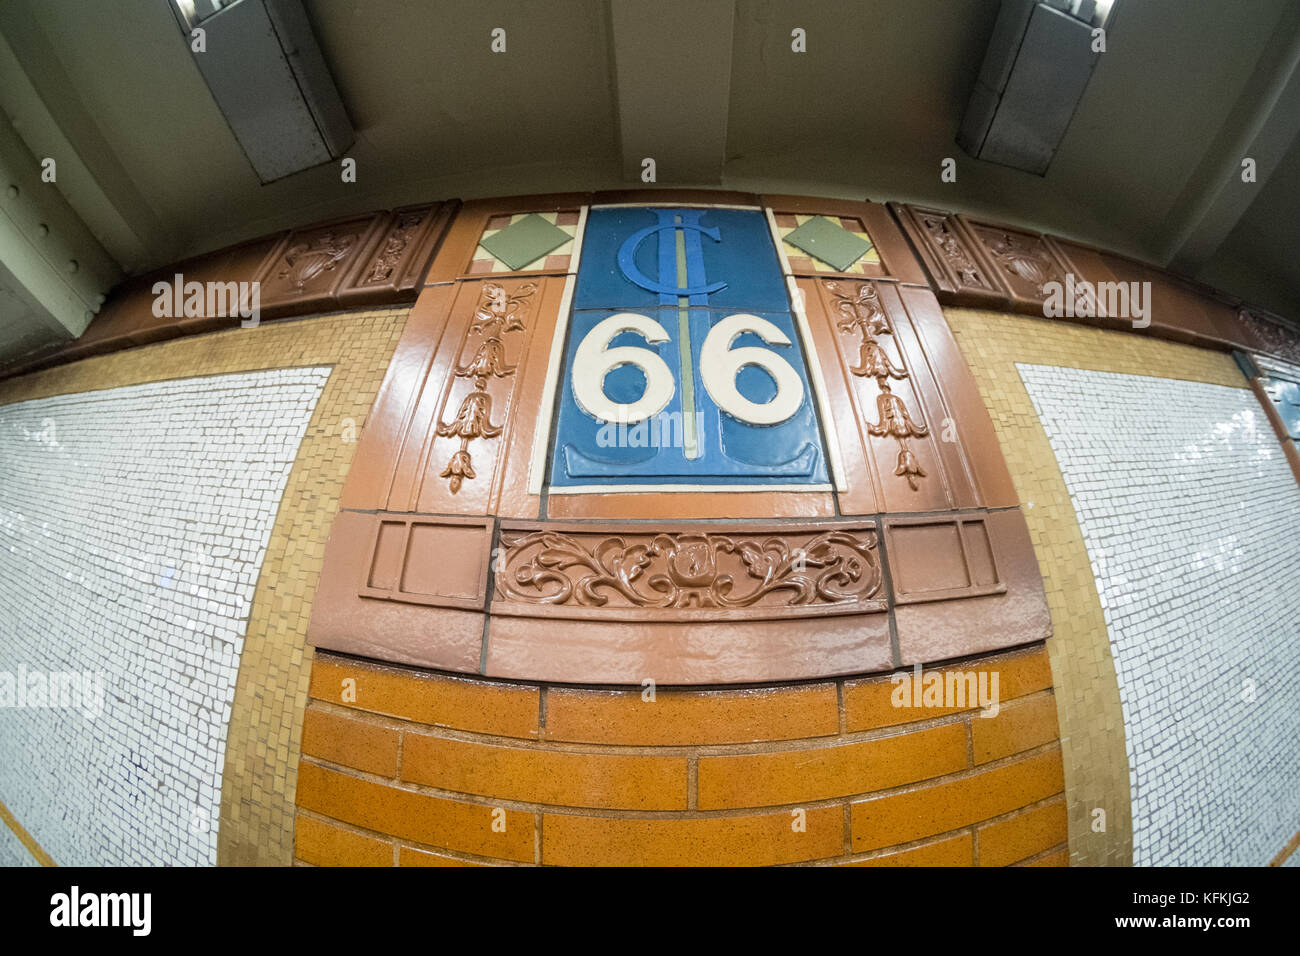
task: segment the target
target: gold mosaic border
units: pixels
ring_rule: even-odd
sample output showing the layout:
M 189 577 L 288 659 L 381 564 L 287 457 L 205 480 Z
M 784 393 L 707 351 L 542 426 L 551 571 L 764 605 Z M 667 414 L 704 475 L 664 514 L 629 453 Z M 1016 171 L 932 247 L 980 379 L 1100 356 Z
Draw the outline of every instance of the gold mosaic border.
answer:
M 971 309 L 945 308 L 945 315 L 974 374 L 994 425 L 1021 501 L 1043 577 L 1055 634 L 1047 643 L 1054 680 L 1065 768 L 1071 865 L 1131 865 L 1132 859 L 1130 781 L 1120 698 L 1106 625 L 1082 533 L 1053 450 L 1015 366 L 1016 362 L 1201 382 L 1245 389 L 1248 385 L 1230 355 L 1136 334 L 1103 330 L 1057 321 Z M 1105 810 L 1105 831 L 1094 830 L 1096 808 Z
M 0 404 L 179 378 L 304 366 L 334 366 L 301 443 L 282 498 L 258 580 L 239 669 L 227 740 L 221 799 L 218 863 L 290 865 L 293 858 L 294 807 L 301 735 L 312 655 L 306 643 L 307 624 L 326 541 L 355 445 L 403 329 L 409 309 L 383 309 L 308 319 L 184 338 L 98 357 L 0 383 Z

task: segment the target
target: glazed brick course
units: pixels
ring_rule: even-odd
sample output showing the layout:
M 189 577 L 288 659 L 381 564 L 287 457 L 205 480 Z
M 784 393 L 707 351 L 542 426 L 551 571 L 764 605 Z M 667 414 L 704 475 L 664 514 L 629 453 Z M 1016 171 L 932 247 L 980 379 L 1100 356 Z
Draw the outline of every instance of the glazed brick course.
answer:
M 1046 649 L 1041 645 L 949 665 L 956 670 L 998 672 L 1001 714 L 983 718 L 976 709 L 894 708 L 891 675 L 802 685 L 711 690 L 662 689 L 648 702 L 640 690 L 554 687 L 454 677 L 320 652 L 313 668 L 299 779 L 298 862 L 316 865 L 365 865 L 371 860 L 404 865 L 944 865 L 1065 864 L 1063 780 Z M 980 828 L 988 828 L 988 859 L 980 857 Z M 355 700 L 342 700 L 344 686 L 354 689 Z M 985 741 L 979 762 L 974 740 Z

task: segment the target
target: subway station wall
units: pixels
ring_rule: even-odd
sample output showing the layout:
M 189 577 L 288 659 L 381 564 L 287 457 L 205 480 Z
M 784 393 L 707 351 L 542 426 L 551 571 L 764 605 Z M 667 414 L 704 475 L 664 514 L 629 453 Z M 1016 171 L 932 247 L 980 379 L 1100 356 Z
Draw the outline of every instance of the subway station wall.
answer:
M 1297 487 L 1266 420 L 1224 452 L 1224 430 L 1260 405 L 1223 345 L 1237 333 L 1232 311 L 1200 306 L 1186 329 L 1172 315 L 1192 298 L 1166 298 L 1147 334 L 952 306 L 953 295 L 1029 313 L 1045 276 L 1099 256 L 1068 244 L 924 210 L 795 197 L 633 194 L 488 200 L 378 216 L 344 248 L 332 226 L 310 227 L 231 255 L 281 283 L 287 311 L 378 301 L 385 283 L 415 302 L 239 329 L 217 316 L 160 324 L 138 288 L 68 363 L 0 383 L 0 412 L 17 468 L 61 434 L 58 413 L 130 389 L 158 389 L 155 415 L 136 431 L 85 416 L 95 446 L 131 459 L 99 482 L 130 481 L 109 505 L 27 476 L 4 489 L 69 537 L 64 551 L 80 561 L 135 492 L 142 512 L 188 468 L 243 469 L 265 443 L 302 436 L 259 489 L 265 553 L 241 571 L 252 598 L 228 624 L 244 640 L 237 664 L 185 656 L 173 707 L 189 674 L 224 694 L 220 728 L 161 727 L 139 706 L 118 705 L 140 746 L 108 758 L 126 793 L 148 781 L 137 753 L 161 751 L 209 768 L 200 814 L 180 819 L 179 800 L 110 815 L 141 859 L 184 862 L 405 865 L 715 863 L 1034 865 L 1269 861 L 1300 827 L 1293 796 L 1296 758 L 1268 676 L 1253 707 L 1205 703 L 1251 662 L 1275 675 L 1295 674 L 1295 608 L 1283 599 L 1234 618 L 1240 594 L 1263 597 L 1296 563 L 1295 531 L 1272 511 L 1292 508 Z M 611 466 L 582 416 L 600 397 L 571 378 L 583 343 L 620 310 L 652 313 L 596 344 L 655 351 L 675 383 L 668 402 L 702 407 L 704 454 L 681 462 L 637 447 Z M 28 744 L 0 772 L 7 837 L 0 854 L 76 863 L 84 822 L 56 826 L 39 807 L 60 772 L 84 804 L 100 785 L 68 776 L 56 732 L 45 751 Z M 44 639 L 30 627 L 84 597 L 79 627 L 107 625 L 132 599 L 20 561 L 33 586 L 7 601 L 5 672 Z M 782 354 L 793 371 L 768 387 L 736 366 L 737 397 L 711 372 L 691 395 L 683 384 L 703 363 L 710 329 L 740 309 L 748 323 L 723 344 Z M 313 407 L 262 419 L 247 387 L 186 417 L 185 391 L 234 377 L 322 375 Z M 901 707 L 895 692 L 915 664 L 936 675 L 998 675 L 1000 707 L 987 717 L 971 704 Z M 1145 576 L 1151 540 L 1174 540 L 1192 561 L 1208 528 L 1240 545 L 1209 577 Z M 725 416 L 762 427 L 763 405 L 786 389 L 808 461 L 775 457 Z M 143 668 L 188 629 L 126 625 L 121 660 Z M 232 436 L 224 459 L 195 444 L 170 469 L 158 457 L 168 440 L 225 427 Z M 1196 474 L 1202 497 L 1163 512 L 1136 500 L 1173 486 Z M 175 557 L 164 529 L 144 526 L 123 552 Z M 1205 601 L 1235 658 L 1185 628 Z M 1168 763 L 1215 723 L 1222 738 L 1197 750 L 1199 776 Z M 604 399 L 635 406 L 638 382 L 619 372 Z M 1158 687 L 1160 668 L 1175 672 L 1200 709 Z M 595 223 L 613 238 L 583 245 L 592 205 L 606 207 Z M 1203 822 L 1196 836 L 1170 823 L 1171 811 Z M 166 569 L 138 586 L 172 595 Z M 75 747 L 115 754 L 92 730 Z M 813 548 L 814 576 L 790 562 Z

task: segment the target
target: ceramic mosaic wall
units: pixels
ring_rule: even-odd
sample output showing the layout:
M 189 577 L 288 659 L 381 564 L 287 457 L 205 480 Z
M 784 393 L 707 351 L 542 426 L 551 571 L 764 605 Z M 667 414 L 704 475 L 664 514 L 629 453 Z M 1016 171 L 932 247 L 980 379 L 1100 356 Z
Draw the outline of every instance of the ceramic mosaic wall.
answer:
M 33 400 L 0 408 L 0 703 L 0 797 L 41 846 L 60 864 L 214 864 L 226 735 L 250 604 L 286 480 L 330 368 L 298 368 L 175 380 Z M 80 685 L 69 685 L 68 706 L 36 706 L 31 674 L 81 674 Z M 19 673 L 29 687 L 25 700 L 15 692 Z M 5 674 L 12 675 L 11 698 L 4 702 Z
M 1261 865 L 1269 862 L 1300 826 L 1300 714 L 1292 690 L 1300 676 L 1296 639 L 1300 632 L 1300 491 L 1259 404 L 1249 391 L 1208 384 L 1114 373 L 1021 364 L 1018 369 L 1055 451 L 1083 531 L 1109 631 L 1123 707 L 1129 757 L 1135 865 Z

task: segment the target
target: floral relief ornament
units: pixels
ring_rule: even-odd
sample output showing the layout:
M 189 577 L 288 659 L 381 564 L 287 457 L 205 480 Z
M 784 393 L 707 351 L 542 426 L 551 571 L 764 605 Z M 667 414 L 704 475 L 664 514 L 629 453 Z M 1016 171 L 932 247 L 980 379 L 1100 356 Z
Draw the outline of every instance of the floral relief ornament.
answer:
M 1056 270 L 1046 252 L 1040 248 L 1030 248 L 1022 241 L 1004 232 L 991 241 L 986 242 L 990 252 L 1000 261 L 1007 272 L 1033 284 L 1036 290 L 1042 295 L 1044 283 L 1056 276 Z
M 612 597 L 637 608 L 704 608 L 731 609 L 751 607 L 770 594 L 782 595 L 786 606 L 855 603 L 875 596 L 882 582 L 874 532 L 831 531 L 816 536 L 798 548 L 782 537 L 750 538 L 704 533 L 656 533 L 647 543 L 631 543 L 626 537 L 609 536 L 587 545 L 583 537 L 549 530 L 515 535 L 502 534 L 502 545 L 507 549 L 507 571 L 497 578 L 500 591 L 511 599 L 533 604 L 607 607 Z M 720 555 L 738 555 L 747 573 L 741 582 L 718 566 Z
M 984 287 L 985 283 L 978 269 L 947 224 L 946 217 L 922 215 L 920 220 L 931 236 L 935 244 L 943 254 L 962 284 Z
M 908 443 L 908 439 L 925 437 L 929 434 L 927 425 L 913 418 L 904 400 L 892 392 L 889 379 L 904 380 L 908 378 L 907 369 L 894 364 L 877 336 L 894 333 L 872 283 L 862 282 L 847 290 L 837 280 L 824 280 L 824 287 L 836 301 L 840 317 L 836 326 L 842 334 L 857 334 L 859 338 L 859 362 L 849 367 L 852 375 L 875 378 L 879 389 L 877 397 L 878 423 L 868 425 L 868 432 L 874 437 L 892 437 L 898 442 L 899 452 L 894 474 L 905 479 L 912 491 L 918 490 L 920 478 L 926 477 L 926 473 Z
M 300 241 L 291 246 L 284 257 L 284 266 L 279 273 L 279 278 L 284 279 L 292 275 L 294 288 L 301 290 L 311 281 L 326 272 L 332 271 L 348 253 L 357 240 L 357 234 L 349 233 L 338 236 L 332 231 L 328 231 L 320 236 L 309 241 Z
M 490 378 L 504 378 L 514 374 L 518 366 L 506 364 L 506 350 L 503 337 L 506 333 L 526 330 L 524 316 L 538 283 L 528 283 L 517 288 L 513 294 L 497 283 L 487 283 L 483 286 L 480 302 L 474 313 L 474 319 L 462 343 L 461 352 L 473 336 L 480 336 L 479 342 L 472 360 L 453 369 L 455 377 L 473 379 L 473 390 L 463 398 L 452 422 L 439 421 L 435 431 L 438 436 L 458 438 L 461 444 L 438 477 L 448 478 L 451 494 L 457 494 L 465 481 L 477 478 L 469 448 L 475 439 L 499 437 L 504 425 L 492 422 L 493 400 L 486 388 Z

